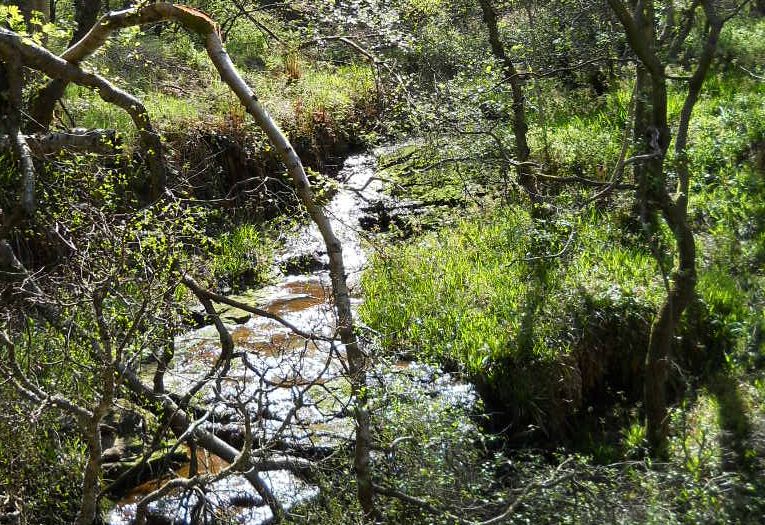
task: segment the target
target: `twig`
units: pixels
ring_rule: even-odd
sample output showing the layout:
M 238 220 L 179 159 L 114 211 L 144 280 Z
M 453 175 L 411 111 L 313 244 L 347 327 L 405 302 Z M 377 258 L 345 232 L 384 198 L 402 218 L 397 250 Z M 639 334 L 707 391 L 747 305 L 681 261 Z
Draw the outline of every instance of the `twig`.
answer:
M 198 297 L 208 299 L 216 302 L 225 304 L 248 312 L 254 315 L 270 319 L 275 321 L 289 329 L 296 334 L 310 340 L 321 340 L 328 341 L 332 339 L 302 330 L 279 315 L 260 309 L 230 298 L 202 288 L 191 278 L 187 275 L 183 275 L 183 281 Z
M 504 521 L 508 517 L 513 514 L 520 504 L 535 490 L 540 489 L 550 488 L 570 479 L 575 475 L 575 470 L 559 477 L 555 477 L 551 478 L 546 481 L 539 483 L 534 482 L 525 487 L 522 493 L 517 497 L 513 501 L 503 513 L 499 515 L 484 521 L 473 524 L 476 525 L 490 525 Z M 554 474 L 556 475 L 560 472 L 562 468 L 570 462 L 573 458 L 568 458 L 557 467 Z

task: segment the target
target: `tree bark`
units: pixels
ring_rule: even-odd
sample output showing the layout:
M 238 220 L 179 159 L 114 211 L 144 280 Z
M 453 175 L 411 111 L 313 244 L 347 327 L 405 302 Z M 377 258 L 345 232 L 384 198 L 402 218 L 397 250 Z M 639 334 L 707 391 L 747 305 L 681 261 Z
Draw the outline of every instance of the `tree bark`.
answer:
M 52 79 L 36 94 L 30 105 L 30 129 L 34 131 L 47 131 L 52 123 L 55 106 L 64 95 L 68 82 L 63 79 Z M 73 45 L 84 36 L 97 20 L 101 6 L 101 0 L 74 0 L 76 26 L 69 44 Z
M 488 32 L 490 45 L 494 56 L 503 68 L 503 72 L 511 87 L 512 99 L 513 121 L 512 125 L 515 141 L 515 151 L 517 159 L 520 163 L 517 168 L 519 182 L 535 205 L 538 201 L 538 193 L 534 179 L 525 163 L 530 158 L 530 150 L 527 139 L 528 127 L 525 109 L 525 98 L 523 84 L 523 80 L 513 62 L 507 53 L 500 38 L 496 12 L 490 0 L 479 0 L 484 22 Z
M 39 16 L 42 23 L 46 23 L 50 18 L 50 5 L 48 0 L 22 0 L 17 2 L 20 9 L 28 26 L 36 14 Z M 34 32 L 34 28 L 28 27 L 27 29 L 29 33 Z
M 761 17 L 765 16 L 765 0 L 756 0 L 754 4 L 754 6 L 753 11 L 755 15 Z

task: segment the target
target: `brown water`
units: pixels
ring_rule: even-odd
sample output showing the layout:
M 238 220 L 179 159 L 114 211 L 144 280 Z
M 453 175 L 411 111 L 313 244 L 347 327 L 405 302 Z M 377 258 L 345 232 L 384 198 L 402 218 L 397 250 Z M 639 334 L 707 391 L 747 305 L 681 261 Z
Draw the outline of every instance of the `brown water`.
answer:
M 354 423 L 347 415 L 350 388 L 343 375 L 343 352 L 341 344 L 334 354 L 327 343 L 304 339 L 273 320 L 250 316 L 245 312 L 221 308 L 222 317 L 229 320 L 236 351 L 244 353 L 242 359 L 234 359 L 226 379 L 217 385 L 210 384 L 199 393 L 198 404 L 211 411 L 205 426 L 212 430 L 241 434 L 241 415 L 230 406 L 233 399 L 245 402 L 254 425 L 253 434 L 258 442 L 285 448 L 331 449 L 348 444 L 353 436 Z M 339 175 L 345 183 L 326 210 L 341 241 L 350 285 L 355 292 L 354 305 L 360 304 L 358 282 L 365 263 L 365 234 L 359 231 L 358 221 L 369 202 L 382 198 L 380 183 L 373 180 L 375 165 L 372 155 L 357 155 L 347 159 Z M 259 524 L 271 521 L 271 512 L 242 476 L 229 476 L 207 487 L 205 500 L 199 494 L 176 494 L 150 506 L 152 513 L 171 523 L 183 524 L 216 522 L 214 516 L 224 514 L 235 523 Z M 281 316 L 303 330 L 327 337 L 334 337 L 335 317 L 330 302 L 329 275 L 320 271 L 306 275 L 281 277 L 275 285 L 246 293 L 238 299 Z M 181 393 L 206 373 L 220 353 L 218 334 L 213 326 L 206 326 L 177 338 L 174 362 L 165 379 L 166 388 Z M 455 403 L 472 403 L 472 391 L 462 385 L 436 377 L 432 370 L 407 363 L 399 363 L 388 372 L 390 380 L 407 382 L 404 388 L 419 392 L 429 389 L 441 395 L 455 395 Z M 316 496 L 319 489 L 304 482 L 288 471 L 263 472 L 263 477 L 286 508 Z M 288 242 L 281 259 L 309 252 L 326 259 L 324 245 L 314 225 L 302 229 Z M 161 480 L 154 480 L 132 490 L 109 514 L 108 524 L 125 525 L 131 523 L 137 501 L 157 488 Z M 214 474 L 226 465 L 221 459 L 199 452 L 201 464 Z M 209 514 L 194 514 L 206 500 Z M 187 464 L 174 475 L 184 477 L 189 475 Z M 141 372 L 148 377 L 153 371 L 151 365 Z

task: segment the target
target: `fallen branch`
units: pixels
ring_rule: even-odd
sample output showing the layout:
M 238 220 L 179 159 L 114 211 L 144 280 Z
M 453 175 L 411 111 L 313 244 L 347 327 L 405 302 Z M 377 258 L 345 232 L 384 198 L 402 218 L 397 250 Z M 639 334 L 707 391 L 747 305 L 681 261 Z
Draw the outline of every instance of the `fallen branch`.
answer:
M 7 95 L 10 115 L 3 116 L 4 125 L 7 129 L 11 140 L 11 148 L 18 163 L 22 178 L 22 187 L 19 202 L 19 207 L 22 213 L 31 216 L 34 212 L 36 206 L 35 193 L 35 186 L 36 172 L 30 149 L 25 137 L 21 131 L 21 111 L 23 88 L 23 82 L 22 63 L 17 56 L 5 56 L 8 64 L 5 69 L 8 86 Z
M 24 137 L 33 155 L 38 157 L 56 154 L 64 150 L 76 153 L 92 153 L 104 155 L 113 155 L 119 152 L 120 142 L 114 130 L 76 128 L 69 131 L 40 134 L 25 135 Z M 12 139 L 4 134 L 0 139 L 0 150 L 12 148 Z

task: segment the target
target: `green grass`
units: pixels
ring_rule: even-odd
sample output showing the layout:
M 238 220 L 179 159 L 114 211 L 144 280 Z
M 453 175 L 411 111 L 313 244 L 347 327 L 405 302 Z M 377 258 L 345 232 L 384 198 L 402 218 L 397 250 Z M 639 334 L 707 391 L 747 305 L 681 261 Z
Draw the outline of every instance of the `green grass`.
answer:
M 372 68 L 364 61 L 339 66 L 304 57 L 299 58 L 298 78 L 290 79 L 284 69 L 284 58 L 289 52 L 281 46 L 270 47 L 258 29 L 245 20 L 237 24 L 228 36 L 227 46 L 234 62 L 276 120 L 290 135 L 293 140 L 312 140 L 318 132 L 350 140 L 369 132 L 369 124 L 377 110 L 377 96 Z M 91 60 L 92 66 L 116 85 L 135 95 L 146 107 L 158 130 L 176 131 L 183 127 L 198 127 L 201 122 L 225 121 L 239 103 L 220 80 L 203 47 L 192 37 L 182 31 L 176 33 L 167 29 L 160 35 L 124 31 L 111 41 Z M 132 141 L 137 135 L 128 115 L 120 109 L 104 102 L 94 92 L 70 85 L 65 101 L 78 126 L 117 129 Z
M 759 68 L 760 73 L 765 62 L 765 18 L 750 16 L 748 17 L 738 17 L 733 19 L 724 26 L 720 40 L 720 55 L 728 62 L 732 62 L 734 67 L 738 65 L 751 68 Z
M 412 245 L 393 248 L 377 259 L 364 279 L 365 301 L 360 311 L 364 321 L 383 334 L 383 345 L 454 366 L 488 389 L 488 394 L 516 412 L 518 420 L 531 420 L 552 430 L 581 404 L 583 396 L 600 382 L 606 371 L 591 367 L 600 359 L 618 368 L 618 359 L 630 362 L 630 355 L 641 351 L 633 332 L 646 326 L 644 317 L 656 308 L 663 292 L 652 256 L 622 241 L 620 229 L 605 216 L 583 217 L 565 224 L 546 225 L 533 222 L 524 210 L 517 208 L 503 208 L 459 222 L 454 229 L 427 235 Z M 528 260 L 560 252 L 567 245 L 564 255 L 556 258 Z M 569 243 L 570 227 L 577 233 Z M 603 339 L 594 345 L 594 334 Z
M 563 401 L 574 407 L 606 378 L 623 388 L 637 387 L 624 378 L 639 374 L 650 323 L 666 293 L 654 255 L 641 247 L 645 242 L 625 232 L 618 205 L 610 211 L 559 218 L 544 224 L 533 222 L 520 207 L 498 208 L 483 214 L 472 212 L 455 226 L 423 237 L 412 245 L 394 248 L 377 258 L 365 281 L 367 301 L 361 311 L 364 320 L 382 333 L 384 346 L 450 364 L 485 386 L 507 404 L 548 423 Z M 737 73 L 717 74 L 711 78 L 694 114 L 689 150 L 693 180 L 690 212 L 696 229 L 699 260 L 698 298 L 683 324 L 677 360 L 695 374 L 707 373 L 711 367 L 758 361 L 762 344 L 750 343 L 750 335 L 763 325 L 763 277 L 761 269 L 765 254 L 765 184 L 752 163 L 751 146 L 765 139 L 765 86 Z M 630 96 L 630 87 L 625 85 L 605 96 L 586 113 L 560 109 L 552 113 L 548 139 L 555 162 L 566 171 L 590 173 L 598 164 L 615 162 Z M 418 172 L 420 161 L 415 147 L 385 159 L 389 173 L 404 184 L 417 184 L 418 198 L 430 191 L 443 192 L 453 174 L 470 173 L 470 165 L 452 166 L 427 175 Z M 559 253 L 572 229 L 577 235 L 562 257 L 531 263 L 528 255 Z M 675 85 L 670 92 L 670 117 L 676 121 L 685 93 Z M 539 147 L 540 130 L 532 131 L 532 143 Z M 664 246 L 671 247 L 669 232 L 663 230 Z M 662 263 L 668 268 L 672 262 L 671 249 Z M 449 156 L 442 145 L 434 155 Z
M 246 224 L 236 227 L 231 231 L 223 234 L 218 238 L 217 247 L 209 264 L 210 271 L 217 279 L 237 288 L 240 281 L 244 281 L 245 285 L 262 284 L 268 280 L 272 266 L 273 242 L 262 230 L 252 224 Z

